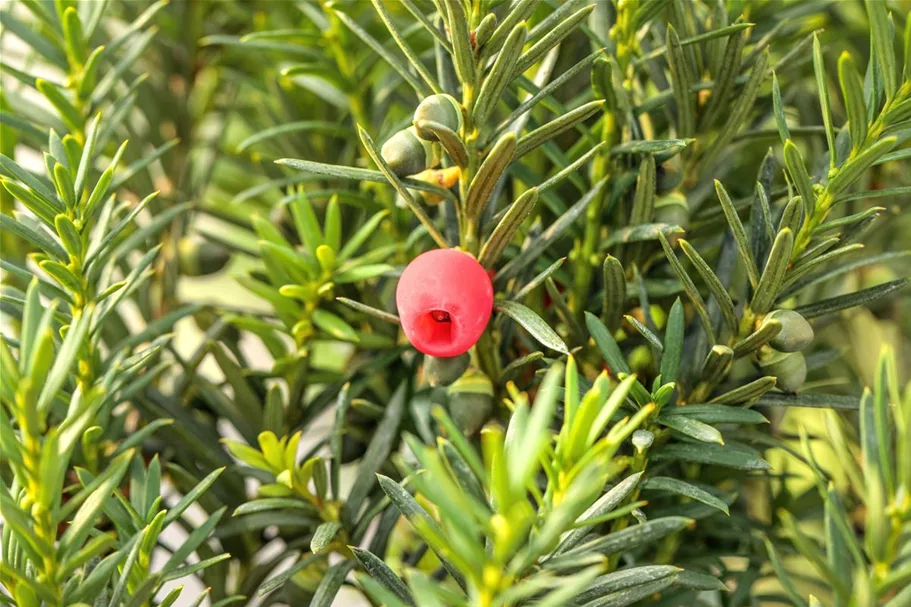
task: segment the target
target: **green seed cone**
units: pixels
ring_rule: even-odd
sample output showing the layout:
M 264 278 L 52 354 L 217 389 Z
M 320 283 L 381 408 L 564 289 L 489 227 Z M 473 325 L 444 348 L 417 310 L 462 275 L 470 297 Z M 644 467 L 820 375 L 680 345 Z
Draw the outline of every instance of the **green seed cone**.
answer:
M 381 149 L 381 156 L 397 176 L 402 177 L 413 175 L 433 166 L 434 162 L 434 157 L 431 144 L 420 139 L 417 135 L 414 127 L 399 131 L 390 137 L 383 145 Z
M 182 274 L 188 276 L 201 276 L 213 274 L 223 269 L 231 257 L 230 251 L 220 244 L 188 237 L 182 237 L 178 245 L 178 256 L 179 268 Z
M 425 356 L 424 363 L 424 372 L 428 382 L 432 387 L 441 386 L 448 386 L 461 377 L 470 364 L 470 355 L 466 353 L 459 356 L 453 357 L 441 357 Z
M 759 352 L 759 363 L 764 375 L 774 377 L 777 381 L 776 386 L 784 392 L 797 392 L 803 385 L 806 379 L 807 369 L 805 357 L 799 352 L 786 353 L 777 351 L 765 345 Z
M 416 125 L 423 121 L 435 122 L 443 125 L 457 133 L 462 127 L 462 115 L 460 106 L 454 98 L 445 94 L 436 94 L 425 98 L 417 107 L 412 120 Z M 427 141 L 436 142 L 439 138 L 429 130 L 416 128 L 417 136 Z
M 493 385 L 487 376 L 478 372 L 468 372 L 449 387 L 449 413 L 455 424 L 464 434 L 469 436 L 475 434 L 484 424 L 490 416 L 493 408 Z
M 766 318 L 781 321 L 782 329 L 769 343 L 776 350 L 790 353 L 802 350 L 810 344 L 814 337 L 814 332 L 812 327 L 806 319 L 797 312 L 790 310 L 780 309 L 772 312 Z
M 653 444 L 655 436 L 651 431 L 640 429 L 633 432 L 631 439 L 631 441 L 639 454 L 641 454 Z

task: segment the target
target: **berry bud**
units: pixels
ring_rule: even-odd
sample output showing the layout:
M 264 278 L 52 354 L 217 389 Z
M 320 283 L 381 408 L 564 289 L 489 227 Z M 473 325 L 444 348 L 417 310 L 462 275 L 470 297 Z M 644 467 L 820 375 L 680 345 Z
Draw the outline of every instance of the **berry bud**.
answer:
M 493 290 L 490 278 L 482 266 L 469 254 L 453 249 L 438 249 L 421 254 L 405 268 L 396 289 L 396 302 L 402 326 L 406 336 L 415 348 L 425 354 L 438 357 L 454 357 L 465 353 L 475 344 L 484 331 L 492 312 Z
M 641 454 L 653 444 L 655 437 L 653 433 L 647 430 L 640 429 L 633 432 L 631 439 L 632 443 L 636 449 L 638 454 Z
M 775 377 L 777 381 L 776 386 L 784 392 L 797 392 L 804 383 L 807 375 L 806 359 L 800 352 L 786 353 L 780 352 L 764 345 L 759 354 L 759 363 L 764 375 Z
M 203 276 L 218 272 L 227 264 L 231 257 L 231 253 L 227 248 L 220 244 L 189 237 L 182 237 L 178 244 L 178 258 L 179 268 L 182 274 L 188 276 Z
M 415 125 L 423 121 L 430 121 L 444 125 L 454 132 L 458 132 L 462 125 L 462 118 L 461 107 L 455 99 L 449 95 L 443 94 L 436 94 L 423 99 L 414 112 L 413 121 Z M 427 141 L 438 142 L 438 137 L 430 131 L 416 127 L 416 132 L 419 137 Z
M 428 168 L 432 168 L 438 161 L 432 144 L 419 138 L 414 127 L 410 127 L 394 134 L 384 143 L 381 149 L 381 156 L 397 176 L 404 177 L 421 172 Z
M 466 435 L 472 435 L 480 429 L 490 416 L 493 406 L 493 384 L 487 376 L 478 372 L 472 372 L 466 374 L 449 387 L 449 410 L 450 416 L 458 428 Z
M 470 363 L 470 355 L 466 353 L 456 357 L 441 357 L 427 356 L 424 361 L 424 373 L 430 386 L 448 386 L 462 376 Z
M 792 310 L 778 309 L 769 314 L 765 318 L 778 320 L 782 325 L 782 329 L 769 343 L 775 349 L 782 352 L 796 352 L 804 349 L 811 343 L 814 337 L 814 332 L 811 325 L 802 315 Z

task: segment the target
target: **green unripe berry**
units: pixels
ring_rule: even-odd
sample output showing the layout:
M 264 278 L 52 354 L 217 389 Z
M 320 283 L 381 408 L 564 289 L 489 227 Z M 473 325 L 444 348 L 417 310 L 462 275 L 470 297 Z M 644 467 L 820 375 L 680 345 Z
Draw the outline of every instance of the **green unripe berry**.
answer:
M 485 394 L 473 393 L 457 393 L 450 396 L 449 404 L 451 417 L 456 426 L 467 436 L 471 436 L 478 432 L 490 416 L 493 405 L 493 397 Z
M 777 351 L 768 346 L 764 346 L 759 352 L 759 363 L 764 375 L 774 377 L 777 381 L 776 386 L 784 392 L 797 392 L 803 385 L 806 379 L 807 369 L 805 357 L 799 352 L 786 353 Z
M 419 138 L 414 127 L 410 127 L 394 134 L 384 143 L 381 149 L 381 156 L 399 178 L 417 174 L 435 165 L 435 156 L 432 144 Z
M 470 372 L 465 374 L 448 388 L 449 399 L 448 406 L 450 416 L 457 427 L 467 436 L 475 434 L 484 424 L 490 416 L 493 408 L 493 384 L 487 376 L 479 372 Z
M 436 94 L 428 97 L 421 101 L 414 113 L 413 121 L 416 126 L 425 121 L 435 122 L 445 126 L 454 132 L 458 132 L 462 126 L 462 116 L 461 107 L 454 98 L 446 94 Z M 438 141 L 438 137 L 429 130 L 416 127 L 416 134 L 424 140 L 434 142 Z
M 197 238 L 183 237 L 178 244 L 178 265 L 182 274 L 188 276 L 202 276 L 216 273 L 225 267 L 231 257 L 230 251 L 224 246 L 214 242 L 204 241 Z
M 454 382 L 462 376 L 469 365 L 471 359 L 469 354 L 466 353 L 461 355 L 453 357 L 443 357 L 425 356 L 424 363 L 424 373 L 430 386 L 448 386 Z
M 778 320 L 782 325 L 782 330 L 769 342 L 772 347 L 778 351 L 790 353 L 802 350 L 810 344 L 815 336 L 812 326 L 802 315 L 792 310 L 778 309 L 769 314 L 766 318 Z

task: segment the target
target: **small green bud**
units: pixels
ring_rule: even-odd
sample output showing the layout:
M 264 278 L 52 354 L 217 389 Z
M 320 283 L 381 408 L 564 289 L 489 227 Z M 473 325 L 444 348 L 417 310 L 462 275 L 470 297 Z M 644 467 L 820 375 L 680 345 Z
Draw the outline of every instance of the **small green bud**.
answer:
M 325 272 L 330 273 L 336 268 L 336 254 L 334 250 L 327 245 L 323 244 L 316 248 L 316 257 L 321 267 Z
M 467 353 L 453 357 L 443 357 L 425 356 L 424 363 L 424 373 L 430 386 L 448 386 L 454 382 L 462 376 L 470 363 L 470 355 Z
M 796 311 L 783 309 L 778 309 L 767 315 L 766 319 L 778 320 L 782 325 L 782 329 L 769 343 L 775 349 L 782 352 L 796 352 L 804 349 L 811 343 L 814 337 L 814 330 L 808 321 Z
M 470 372 L 465 374 L 449 387 L 449 413 L 457 427 L 467 436 L 473 435 L 482 427 L 489 417 L 493 408 L 493 384 L 487 376 L 479 372 Z
M 432 145 L 428 142 L 422 140 L 417 136 L 415 127 L 410 127 L 394 134 L 384 143 L 381 149 L 381 156 L 397 176 L 402 177 L 417 174 L 435 165 L 436 159 Z
M 640 429 L 633 432 L 631 439 L 632 443 L 636 449 L 638 454 L 641 454 L 652 445 L 655 437 L 653 433 L 647 430 Z
M 591 70 L 591 85 L 596 99 L 602 99 L 606 101 L 606 111 L 614 112 L 617 107 L 616 95 L 614 90 L 612 65 L 606 57 L 600 56 L 595 60 Z
M 803 355 L 799 352 L 788 353 L 780 352 L 768 346 L 764 346 L 759 353 L 759 363 L 764 375 L 774 377 L 777 381 L 776 386 L 784 392 L 797 392 L 803 385 L 806 379 L 807 372 L 806 361 Z
M 497 19 L 495 14 L 491 13 L 482 19 L 473 33 L 473 41 L 475 49 L 481 48 L 491 37 L 497 26 Z
M 462 127 L 462 116 L 461 107 L 454 98 L 446 94 L 436 94 L 428 97 L 421 101 L 414 113 L 413 121 L 416 126 L 423 121 L 435 122 L 443 125 L 457 133 Z M 439 139 L 435 134 L 428 130 L 416 127 L 417 136 L 427 141 L 435 142 Z
M 182 274 L 188 276 L 202 276 L 216 273 L 225 267 L 231 257 L 230 251 L 222 245 L 214 242 L 200 240 L 196 238 L 182 237 L 178 244 L 178 258 L 179 268 Z
M 727 375 L 730 371 L 733 361 L 733 350 L 727 346 L 723 345 L 714 345 L 708 354 L 703 364 L 702 373 L 701 377 L 703 381 L 714 384 L 720 383 Z

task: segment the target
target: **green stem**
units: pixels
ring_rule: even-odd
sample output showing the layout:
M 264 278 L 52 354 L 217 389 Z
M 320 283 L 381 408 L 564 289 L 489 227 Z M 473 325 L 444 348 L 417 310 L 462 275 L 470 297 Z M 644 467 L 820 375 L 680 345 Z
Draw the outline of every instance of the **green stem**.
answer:
M 602 220 L 601 215 L 609 195 L 609 189 L 605 187 L 599 197 L 591 203 L 586 212 L 586 219 L 582 244 L 574 249 L 576 268 L 574 285 L 570 297 L 569 305 L 578 321 L 582 321 L 595 271 L 601 261 L 597 249 L 601 239 Z M 617 50 L 617 57 L 624 88 L 628 91 L 632 90 L 632 74 L 629 68 L 633 55 L 638 52 L 638 44 L 635 33 L 634 16 L 639 2 L 628 0 L 620 3 L 616 22 L 610 33 Z M 596 157 L 593 167 L 593 184 L 611 175 L 610 150 L 617 134 L 617 123 L 614 114 L 609 111 L 603 115 L 601 140 L 606 143 L 601 153 Z
M 474 123 L 472 114 L 476 92 L 474 83 L 462 83 L 462 104 L 466 111 L 461 134 L 467 149 L 469 159 L 468 166 L 462 169 L 459 179 L 459 201 L 456 209 L 459 220 L 461 246 L 468 253 L 477 256 L 480 250 L 481 221 L 482 211 L 474 216 L 468 216 L 464 211 L 464 204 L 467 199 L 468 190 L 472 180 L 480 164 L 480 151 L 478 147 L 481 133 Z M 489 328 L 482 335 L 475 346 L 476 361 L 480 369 L 496 385 L 501 374 L 502 366 L 499 356 L 497 340 Z M 476 66 L 476 74 L 480 70 L 480 66 Z
M 581 245 L 577 245 L 573 253 L 576 268 L 574 285 L 569 300 L 570 308 L 580 321 L 585 310 L 595 269 L 598 264 L 597 248 L 601 238 L 601 214 L 609 194 L 609 188 L 604 188 L 601 194 L 587 207 L 583 240 Z M 602 141 L 606 142 L 603 152 L 594 159 L 593 174 L 593 182 L 597 183 L 612 173 L 608 154 L 616 132 L 616 123 L 613 113 L 607 112 L 604 116 L 602 128 Z
M 456 207 L 459 219 L 461 244 L 464 249 L 476 257 L 480 248 L 479 237 L 480 233 L 479 216 L 469 217 L 464 213 L 464 204 L 467 199 L 468 189 L 479 165 L 479 154 L 478 143 L 480 139 L 480 134 L 474 123 L 472 114 L 475 92 L 472 83 L 462 83 L 462 104 L 466 111 L 461 134 L 468 152 L 469 161 L 468 166 L 462 169 L 459 179 L 459 202 Z

